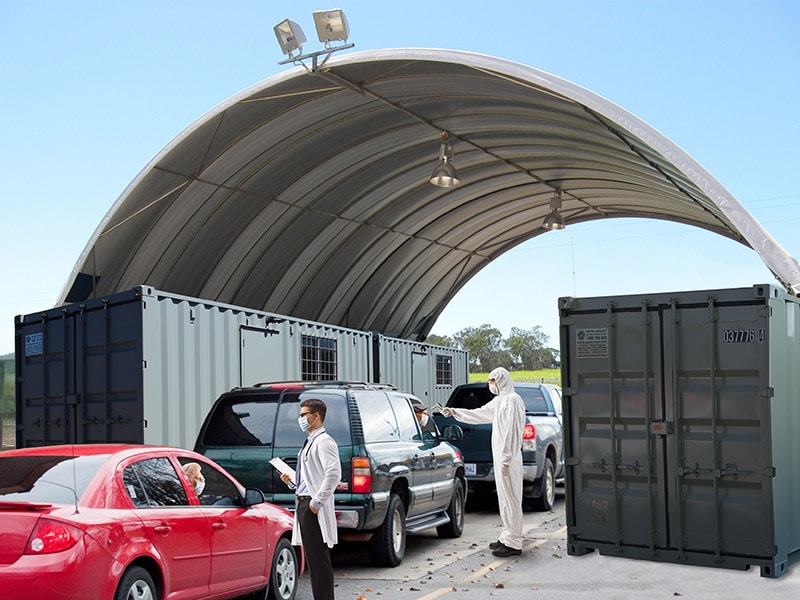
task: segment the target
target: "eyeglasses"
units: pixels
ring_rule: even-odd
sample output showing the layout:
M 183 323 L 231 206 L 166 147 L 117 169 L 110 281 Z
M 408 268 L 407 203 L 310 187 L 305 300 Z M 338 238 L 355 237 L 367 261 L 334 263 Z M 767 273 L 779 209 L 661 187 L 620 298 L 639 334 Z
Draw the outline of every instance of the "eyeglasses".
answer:
M 298 415 L 301 417 L 307 416 L 313 414 L 315 414 L 316 411 L 310 411 L 304 413 L 302 412 Z

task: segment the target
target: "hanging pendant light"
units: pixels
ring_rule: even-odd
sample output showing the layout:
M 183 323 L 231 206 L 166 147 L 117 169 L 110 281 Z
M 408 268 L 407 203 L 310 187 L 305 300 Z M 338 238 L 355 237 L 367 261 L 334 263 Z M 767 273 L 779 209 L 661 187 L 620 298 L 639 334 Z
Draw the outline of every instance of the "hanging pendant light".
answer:
M 442 132 L 439 156 L 440 163 L 436 166 L 431 175 L 430 179 L 430 183 L 437 186 L 447 188 L 457 186 L 460 182 L 457 171 L 452 163 L 453 157 L 453 150 L 452 146 L 449 142 L 449 137 L 446 132 Z
M 566 226 L 564 219 L 559 210 L 562 206 L 561 190 L 556 190 L 553 196 L 550 200 L 550 206 L 551 212 L 547 215 L 543 221 L 543 227 L 548 230 L 563 230 Z

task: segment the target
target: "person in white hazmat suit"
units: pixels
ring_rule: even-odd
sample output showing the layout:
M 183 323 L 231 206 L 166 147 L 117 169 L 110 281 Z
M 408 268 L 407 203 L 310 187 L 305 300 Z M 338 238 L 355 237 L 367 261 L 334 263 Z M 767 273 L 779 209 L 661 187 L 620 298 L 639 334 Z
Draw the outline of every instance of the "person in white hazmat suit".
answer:
M 447 407 L 441 409 L 441 415 L 451 416 L 460 421 L 471 424 L 492 423 L 491 443 L 496 486 L 502 529 L 499 540 L 490 544 L 493 555 L 503 557 L 521 554 L 523 538 L 522 489 L 523 478 L 522 465 L 522 438 L 526 419 L 524 401 L 515 391 L 509 372 L 501 367 L 490 371 L 488 385 L 495 398 L 483 406 L 475 409 L 458 409 Z

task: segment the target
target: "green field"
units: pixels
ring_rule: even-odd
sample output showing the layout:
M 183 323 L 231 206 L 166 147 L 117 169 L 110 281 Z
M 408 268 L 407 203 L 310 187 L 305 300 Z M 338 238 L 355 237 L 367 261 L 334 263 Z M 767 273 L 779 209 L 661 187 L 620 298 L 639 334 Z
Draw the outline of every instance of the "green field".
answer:
M 560 385 L 561 381 L 561 374 L 560 369 L 544 369 L 546 370 L 526 371 L 511 371 L 510 373 L 513 381 L 519 382 L 550 383 Z M 469 373 L 469 383 L 486 382 L 488 379 L 488 373 Z

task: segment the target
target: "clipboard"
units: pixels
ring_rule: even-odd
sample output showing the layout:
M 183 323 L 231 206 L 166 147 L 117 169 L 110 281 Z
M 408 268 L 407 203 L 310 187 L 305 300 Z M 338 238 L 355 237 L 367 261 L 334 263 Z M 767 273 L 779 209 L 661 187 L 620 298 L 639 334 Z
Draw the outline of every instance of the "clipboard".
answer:
M 274 457 L 268 461 L 272 466 L 282 474 L 287 474 L 291 477 L 292 481 L 296 481 L 296 474 L 294 469 L 293 469 L 280 458 L 278 457 Z

